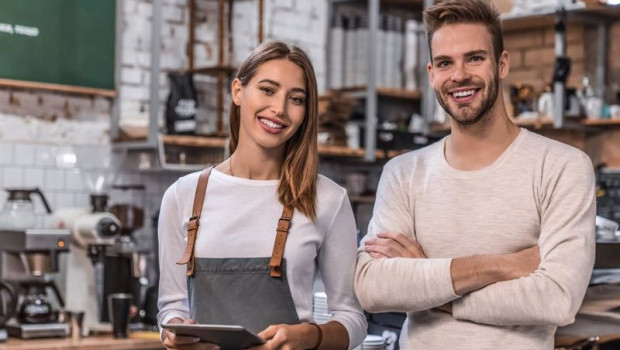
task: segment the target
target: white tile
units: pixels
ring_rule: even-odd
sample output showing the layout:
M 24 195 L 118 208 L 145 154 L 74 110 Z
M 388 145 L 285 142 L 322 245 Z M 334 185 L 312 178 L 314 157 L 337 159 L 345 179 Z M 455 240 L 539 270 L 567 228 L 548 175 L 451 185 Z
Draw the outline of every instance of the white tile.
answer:
M 0 143 L 0 165 L 8 165 L 13 164 L 13 144 L 9 143 Z
M 72 193 L 64 192 L 60 192 L 56 194 L 56 198 L 54 210 L 62 208 L 70 208 L 75 207 L 75 195 Z
M 44 186 L 44 174 L 43 169 L 39 168 L 25 168 L 24 171 L 24 181 L 23 185 L 26 187 L 38 187 L 40 188 Z
M 1 192 L 0 193 L 0 207 L 3 207 L 8 197 L 8 192 L 4 191 L 3 191 Z
M 20 143 L 14 145 L 14 163 L 18 165 L 24 165 L 29 166 L 34 164 L 35 156 L 35 145 L 29 144 Z
M 37 145 L 36 148 L 35 165 L 42 167 L 56 167 L 56 147 L 47 145 Z
M 74 191 L 86 191 L 86 187 L 84 179 L 79 169 L 71 169 L 66 172 L 66 186 L 67 190 Z
M 89 208 L 91 207 L 90 200 L 90 196 L 88 193 L 84 192 L 85 193 L 80 193 L 75 195 L 74 202 L 75 207 L 82 208 Z
M 24 186 L 23 181 L 23 168 L 13 167 L 7 167 L 3 169 L 3 188 L 12 187 L 20 187 Z
M 53 169 L 44 169 L 44 186 L 46 190 L 65 190 L 65 171 L 61 170 Z

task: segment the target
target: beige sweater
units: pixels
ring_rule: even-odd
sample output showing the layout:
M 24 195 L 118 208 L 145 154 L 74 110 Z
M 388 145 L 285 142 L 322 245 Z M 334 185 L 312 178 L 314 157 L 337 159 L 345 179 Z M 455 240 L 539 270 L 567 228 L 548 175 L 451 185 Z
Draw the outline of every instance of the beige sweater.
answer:
M 385 230 L 404 233 L 420 243 L 429 259 L 373 259 L 361 249 L 358 255 L 355 286 L 358 297 L 364 308 L 372 312 L 399 311 L 409 313 L 401 337 L 401 349 L 552 349 L 556 327 L 573 322 L 586 290 L 594 261 L 595 198 L 593 169 L 590 159 L 581 151 L 522 129 L 513 143 L 492 165 L 478 171 L 459 171 L 449 166 L 443 155 L 445 139 L 430 146 L 395 158 L 386 165 L 380 181 L 374 210 L 367 238 Z M 513 252 L 535 245 L 540 245 L 541 263 L 538 269 L 528 277 L 497 283 L 460 297 L 453 292 L 450 271 L 451 258 L 474 255 Z M 453 315 L 432 309 L 449 302 L 453 302 Z

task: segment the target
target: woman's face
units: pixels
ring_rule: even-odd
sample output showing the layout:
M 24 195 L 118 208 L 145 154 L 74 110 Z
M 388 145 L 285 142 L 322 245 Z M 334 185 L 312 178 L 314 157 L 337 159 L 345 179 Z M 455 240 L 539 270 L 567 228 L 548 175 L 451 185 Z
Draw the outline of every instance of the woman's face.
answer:
M 305 116 L 307 94 L 305 76 L 303 69 L 287 59 L 274 59 L 265 62 L 259 66 L 253 78 L 244 87 L 237 78 L 232 85 L 232 97 L 235 104 L 240 107 L 240 119 L 239 142 L 238 147 L 255 147 L 265 151 L 282 151 L 286 142 L 294 135 L 301 125 Z

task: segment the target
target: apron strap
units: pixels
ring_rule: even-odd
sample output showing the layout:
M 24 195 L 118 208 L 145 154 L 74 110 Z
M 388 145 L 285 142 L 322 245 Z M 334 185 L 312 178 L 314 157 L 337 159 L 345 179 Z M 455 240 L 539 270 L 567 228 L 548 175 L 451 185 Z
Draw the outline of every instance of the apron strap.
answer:
M 194 272 L 194 248 L 199 226 L 199 222 L 206 191 L 209 176 L 213 167 L 209 167 L 200 174 L 194 198 L 192 213 L 192 215 L 189 219 L 187 230 L 187 243 L 185 251 L 181 259 L 176 264 L 182 265 L 187 264 L 187 269 L 186 276 L 192 276 Z
M 281 277 L 282 272 L 281 267 L 284 249 L 291 220 L 293 212 L 292 208 L 286 205 L 283 209 L 281 217 L 278 221 L 276 233 L 276 239 L 274 245 L 273 252 L 269 264 L 271 277 Z

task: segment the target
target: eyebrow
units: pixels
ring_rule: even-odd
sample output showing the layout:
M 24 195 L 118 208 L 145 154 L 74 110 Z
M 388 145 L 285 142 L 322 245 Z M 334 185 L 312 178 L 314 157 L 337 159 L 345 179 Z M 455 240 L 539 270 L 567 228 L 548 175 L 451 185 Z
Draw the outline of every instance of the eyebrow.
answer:
M 482 50 L 476 50 L 470 51 L 465 53 L 464 56 L 468 58 L 474 56 L 487 56 L 490 54 L 485 50 L 480 49 Z M 452 60 L 451 56 L 443 55 L 433 56 L 433 62 L 439 60 Z
M 259 83 L 268 83 L 275 86 L 280 87 L 281 87 L 281 84 L 279 82 L 269 79 L 263 79 L 258 82 Z M 293 91 L 300 92 L 304 94 L 306 94 L 306 89 L 296 87 L 291 89 Z

